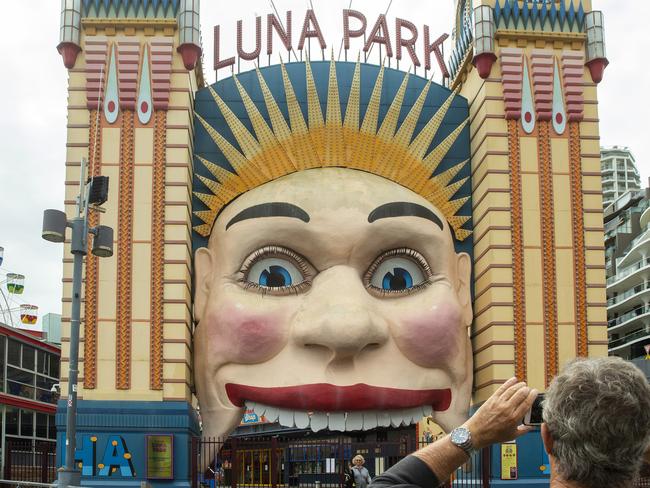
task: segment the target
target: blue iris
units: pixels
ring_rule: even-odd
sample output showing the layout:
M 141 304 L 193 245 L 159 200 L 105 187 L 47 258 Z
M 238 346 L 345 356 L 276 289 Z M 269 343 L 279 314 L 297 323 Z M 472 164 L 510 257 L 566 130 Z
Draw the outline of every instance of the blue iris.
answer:
M 413 287 L 413 279 L 410 273 L 406 270 L 402 268 L 397 267 L 392 270 L 394 271 L 385 274 L 382 281 L 382 288 L 385 290 L 390 290 L 392 291 L 409 289 Z
M 258 285 L 268 287 L 283 287 L 292 285 L 292 281 L 290 273 L 284 267 L 277 265 L 273 265 L 261 272 Z

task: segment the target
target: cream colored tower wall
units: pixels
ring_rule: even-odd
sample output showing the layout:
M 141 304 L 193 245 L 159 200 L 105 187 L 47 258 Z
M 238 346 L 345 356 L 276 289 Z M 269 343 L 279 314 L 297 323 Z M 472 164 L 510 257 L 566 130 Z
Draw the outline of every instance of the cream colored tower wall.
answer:
M 114 256 L 96 260 L 96 281 L 89 281 L 88 266 L 84 280 L 81 335 L 79 397 L 88 400 L 191 400 L 191 242 L 192 128 L 193 98 L 199 82 L 194 72 L 188 72 L 175 48 L 178 44 L 175 21 L 164 20 L 132 25 L 118 20 L 94 21 L 85 19 L 82 31 L 81 52 L 69 76 L 68 129 L 66 164 L 66 212 L 70 218 L 74 214 L 81 158 L 89 159 L 91 170 L 110 177 L 109 200 L 103 205 L 107 212 L 99 216 L 99 222 L 115 229 Z M 156 57 L 154 43 L 171 52 L 169 70 L 162 69 L 163 79 L 166 72 L 169 82 L 165 107 L 154 109 L 150 123 L 141 124 L 134 111 L 122 108 L 117 121 L 110 125 L 103 114 L 103 105 L 97 112 L 90 107 L 89 65 L 86 61 L 87 39 L 105 41 L 108 47 L 104 70 L 109 70 L 110 46 L 126 41 L 140 45 L 140 64 L 146 45 L 152 58 Z M 67 369 L 69 354 L 72 266 L 67 241 L 64 257 L 63 331 L 62 348 L 62 395 L 67 394 Z M 125 191 L 132 191 L 130 240 L 121 244 L 120 231 L 124 214 L 120 215 L 120 203 Z M 119 288 L 120 273 L 130 286 L 130 313 L 119 330 L 127 330 L 127 336 L 118 333 L 118 311 L 125 296 Z M 154 106 L 161 93 L 155 93 L 155 77 L 161 74 L 154 64 L 163 62 L 158 56 L 151 64 L 154 81 Z M 132 154 L 131 179 L 124 180 L 125 154 Z M 90 299 L 96 313 L 86 320 L 85 302 Z M 119 259 L 132 265 L 118 272 Z M 120 179 L 132 183 L 132 188 L 120 188 Z M 155 266 L 162 270 L 161 280 L 156 280 Z M 158 304 L 163 315 L 157 319 L 154 310 Z M 102 100 L 107 78 L 103 70 Z M 124 124 L 129 116 L 130 126 Z
M 584 35 L 497 30 L 496 60 L 487 79 L 482 79 L 471 63 L 472 49 L 452 85 L 461 85 L 461 92 L 470 102 L 473 202 L 475 295 L 472 335 L 475 367 L 475 401 L 483 401 L 506 379 L 516 374 L 542 391 L 565 362 L 579 355 L 607 356 L 604 248 L 600 176 L 597 90 L 588 69 L 584 68 L 584 116 L 581 122 L 571 122 L 563 137 L 547 130 L 550 122 L 538 122 L 535 132 L 527 134 L 521 129 L 521 121 L 507 120 L 501 59 L 506 49 L 519 49 L 525 60 L 544 53 L 560 60 L 568 53 L 584 54 Z M 494 6 L 495 2 L 474 0 L 473 4 Z M 579 344 L 581 331 L 586 334 L 586 344 Z M 582 2 L 583 7 L 591 9 L 590 2 Z

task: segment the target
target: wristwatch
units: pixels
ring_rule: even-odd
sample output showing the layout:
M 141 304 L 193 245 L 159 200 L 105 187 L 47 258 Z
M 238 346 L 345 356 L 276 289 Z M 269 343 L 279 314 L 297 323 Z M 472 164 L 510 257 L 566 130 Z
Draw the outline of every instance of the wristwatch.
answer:
M 466 428 L 461 426 L 456 428 L 451 431 L 450 436 L 450 440 L 453 444 L 461 449 L 469 456 L 470 456 L 473 448 L 471 432 Z

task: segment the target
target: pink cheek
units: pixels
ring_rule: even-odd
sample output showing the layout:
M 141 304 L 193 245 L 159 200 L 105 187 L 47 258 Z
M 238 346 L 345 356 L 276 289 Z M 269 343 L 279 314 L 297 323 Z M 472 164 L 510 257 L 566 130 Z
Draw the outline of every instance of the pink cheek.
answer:
M 211 343 L 209 349 L 211 353 L 222 358 L 226 362 L 250 364 L 267 361 L 279 353 L 286 343 L 288 330 L 288 323 L 284 315 L 280 313 L 266 312 L 258 314 L 243 311 L 233 307 L 224 307 L 217 311 L 210 312 L 204 321 L 209 330 L 207 340 Z
M 422 313 L 405 318 L 397 327 L 396 340 L 399 346 L 408 358 L 417 364 L 426 367 L 436 367 L 447 364 L 458 353 L 460 334 L 464 333 L 464 329 L 461 325 L 461 312 L 457 306 L 441 304 L 432 309 Z

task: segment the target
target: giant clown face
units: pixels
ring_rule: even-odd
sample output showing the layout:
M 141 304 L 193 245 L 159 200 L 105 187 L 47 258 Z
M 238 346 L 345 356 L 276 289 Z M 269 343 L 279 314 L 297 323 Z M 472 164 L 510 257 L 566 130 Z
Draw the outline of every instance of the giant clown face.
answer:
M 239 423 L 245 407 L 286 426 L 347 431 L 411 424 L 430 414 L 447 430 L 465 420 L 471 395 L 472 359 L 468 330 L 472 317 L 470 290 L 470 257 L 455 253 L 452 234 L 443 214 L 425 199 L 405 187 L 375 175 L 352 169 L 325 168 L 296 172 L 243 193 L 220 213 L 214 224 L 207 248 L 198 249 L 195 260 L 196 286 L 194 312 L 198 323 L 194 338 L 194 371 L 205 436 L 227 436 Z

